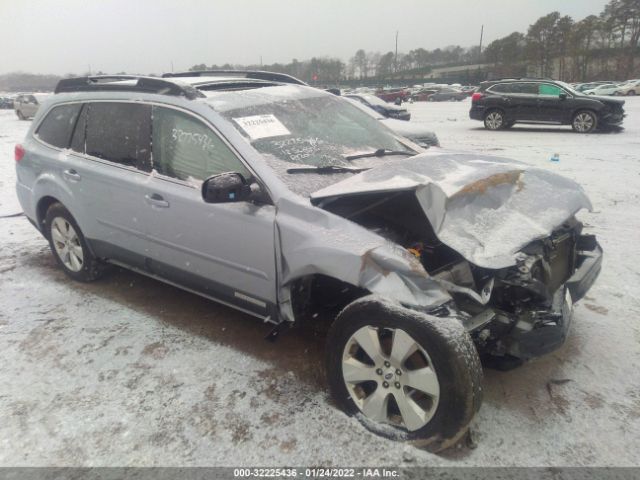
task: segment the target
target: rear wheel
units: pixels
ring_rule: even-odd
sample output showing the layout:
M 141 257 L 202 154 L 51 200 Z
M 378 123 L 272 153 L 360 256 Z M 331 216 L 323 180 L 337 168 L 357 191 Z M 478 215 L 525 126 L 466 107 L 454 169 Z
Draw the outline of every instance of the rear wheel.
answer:
M 336 402 L 346 412 L 357 416 L 368 429 L 385 437 L 408 441 L 432 451 L 439 451 L 454 445 L 467 432 L 469 424 L 481 403 L 482 370 L 476 349 L 467 332 L 456 319 L 439 318 L 381 302 L 372 297 L 364 297 L 347 306 L 338 316 L 327 336 L 327 369 L 331 391 Z
M 597 126 L 597 117 L 593 112 L 589 111 L 580 111 L 575 114 L 572 121 L 572 126 L 573 130 L 579 133 L 589 133 L 593 131 Z
M 491 110 L 485 115 L 484 119 L 484 123 L 485 127 L 489 130 L 498 130 L 502 128 L 505 123 L 504 116 L 502 112 L 498 110 Z
M 68 276 L 76 280 L 87 282 L 99 278 L 103 272 L 104 266 L 91 252 L 83 235 L 76 221 L 67 209 L 59 203 L 55 203 L 48 209 L 45 220 L 45 234 L 49 241 L 51 250 L 58 264 Z
M 21 120 L 25 120 L 26 118 L 20 110 L 17 110 L 16 113 L 20 121 Z
M 636 94 L 635 90 L 629 90 L 629 93 L 628 91 L 627 96 L 635 96 Z

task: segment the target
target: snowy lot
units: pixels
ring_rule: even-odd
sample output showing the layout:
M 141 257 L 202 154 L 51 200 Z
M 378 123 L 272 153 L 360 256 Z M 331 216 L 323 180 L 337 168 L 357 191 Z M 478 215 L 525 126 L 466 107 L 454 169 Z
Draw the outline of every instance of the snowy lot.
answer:
M 91 285 L 73 283 L 57 268 L 44 240 L 24 217 L 0 219 L 0 466 L 17 465 L 400 465 L 640 465 L 640 167 L 640 97 L 627 100 L 625 130 L 620 133 L 577 135 L 567 127 L 539 128 L 516 126 L 510 131 L 490 132 L 468 118 L 469 102 L 409 104 L 415 122 L 424 122 L 439 134 L 442 146 L 510 157 L 566 175 L 582 184 L 593 201 L 595 212 L 580 215 L 605 249 L 605 264 L 598 282 L 577 307 L 568 342 L 561 350 L 508 373 L 485 370 L 485 402 L 473 425 L 477 449 L 463 448 L 438 456 L 369 434 L 355 419 L 347 418 L 329 402 L 323 378 L 322 339 L 293 332 L 272 344 L 263 340 L 269 329 L 250 317 L 166 285 L 120 270 Z M 30 122 L 19 122 L 12 111 L 0 111 L 0 216 L 20 211 L 14 193 L 13 147 L 26 133 Z M 548 161 L 555 152 L 561 157 L 558 163 Z

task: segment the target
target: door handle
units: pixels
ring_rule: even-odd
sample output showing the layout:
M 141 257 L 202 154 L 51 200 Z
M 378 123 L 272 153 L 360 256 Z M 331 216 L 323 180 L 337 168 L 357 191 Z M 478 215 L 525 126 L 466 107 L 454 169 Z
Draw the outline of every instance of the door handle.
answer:
M 77 173 L 77 171 L 73 169 L 68 169 L 63 171 L 63 176 L 67 179 L 71 181 L 76 182 L 81 180 L 81 176 Z
M 151 205 L 152 207 L 167 208 L 170 206 L 169 202 L 165 200 L 164 199 L 161 195 L 155 193 L 150 195 L 149 194 L 145 195 L 145 199 L 147 204 Z

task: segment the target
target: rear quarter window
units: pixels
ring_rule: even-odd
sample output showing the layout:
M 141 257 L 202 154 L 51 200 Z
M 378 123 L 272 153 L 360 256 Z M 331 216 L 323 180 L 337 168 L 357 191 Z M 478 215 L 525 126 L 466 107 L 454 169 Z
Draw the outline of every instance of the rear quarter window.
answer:
M 42 141 L 59 148 L 67 148 L 81 108 L 81 104 L 70 104 L 66 105 L 59 105 L 50 110 L 38 128 L 36 135 Z

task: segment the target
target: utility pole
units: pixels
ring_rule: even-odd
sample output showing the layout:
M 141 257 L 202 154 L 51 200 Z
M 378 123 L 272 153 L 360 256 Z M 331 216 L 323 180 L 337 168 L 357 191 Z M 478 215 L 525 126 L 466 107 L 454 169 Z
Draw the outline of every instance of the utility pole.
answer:
M 483 33 L 484 26 L 483 24 L 481 27 L 480 39 L 479 50 L 479 56 L 478 60 L 480 60 L 480 56 L 482 52 Z
M 263 62 L 262 55 L 260 55 L 260 67 L 264 66 L 263 65 Z
M 398 46 L 398 31 L 396 31 L 395 42 L 395 48 L 394 67 L 394 73 L 397 73 L 397 64 Z

